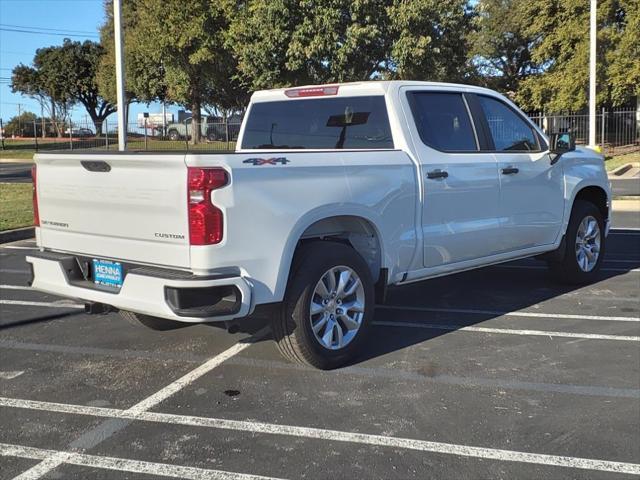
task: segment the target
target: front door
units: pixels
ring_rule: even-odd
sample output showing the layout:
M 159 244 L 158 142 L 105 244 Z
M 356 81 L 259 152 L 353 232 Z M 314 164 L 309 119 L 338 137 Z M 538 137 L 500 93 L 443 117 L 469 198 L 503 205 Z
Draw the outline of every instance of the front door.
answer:
M 423 243 L 424 267 L 436 268 L 467 261 L 471 261 L 498 253 L 496 243 L 500 234 L 500 227 L 498 218 L 500 193 L 496 158 L 491 152 L 482 153 L 467 103 L 462 93 L 453 91 L 438 91 L 411 89 L 406 92 L 408 105 L 414 120 L 411 130 L 423 177 Z
M 513 251 L 554 243 L 560 233 L 564 211 L 564 191 L 562 167 L 559 163 L 553 164 L 544 141 L 518 112 L 497 98 L 481 95 L 477 95 L 478 100 L 486 120 L 498 166 L 501 193 L 500 204 L 500 221 L 503 233 L 500 242 L 503 249 Z

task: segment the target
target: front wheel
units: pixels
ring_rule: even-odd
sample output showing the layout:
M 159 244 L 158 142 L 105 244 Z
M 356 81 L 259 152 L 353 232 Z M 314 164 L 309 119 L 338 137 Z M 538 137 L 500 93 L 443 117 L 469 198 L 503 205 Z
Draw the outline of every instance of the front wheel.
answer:
M 272 329 L 280 351 L 289 360 L 322 369 L 331 369 L 343 365 L 355 356 L 366 337 L 373 316 L 374 302 L 373 280 L 367 264 L 355 250 L 344 244 L 326 241 L 318 241 L 302 246 L 295 257 L 284 300 L 280 310 L 273 318 Z
M 575 200 L 564 241 L 562 246 L 564 250 L 561 261 L 549 261 L 549 266 L 553 273 L 563 281 L 574 284 L 583 284 L 591 282 L 595 279 L 600 268 L 605 251 L 604 220 L 601 212 L 593 203 L 581 200 Z

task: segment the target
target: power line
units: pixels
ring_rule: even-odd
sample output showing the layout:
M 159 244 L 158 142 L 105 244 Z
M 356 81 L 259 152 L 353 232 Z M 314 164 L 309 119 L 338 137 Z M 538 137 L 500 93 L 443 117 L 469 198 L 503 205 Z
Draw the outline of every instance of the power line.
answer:
M 32 52 L 20 52 L 16 51 L 0 50 L 0 54 L 5 54 L 24 55 L 30 55 L 34 53 Z
M 27 30 L 15 29 L 0 27 L 0 31 L 19 33 L 34 34 L 54 36 L 75 37 L 87 38 L 90 35 L 69 34 L 61 33 L 47 32 L 31 31 Z M 91 36 L 94 38 L 100 38 L 97 34 Z
M 85 34 L 96 35 L 96 31 L 73 30 L 69 29 L 61 29 L 51 28 L 36 26 L 18 25 L 10 24 L 6 24 L 0 23 L 0 27 L 5 27 L 22 29 L 26 29 L 42 31 L 47 31 L 67 33 L 74 33 Z

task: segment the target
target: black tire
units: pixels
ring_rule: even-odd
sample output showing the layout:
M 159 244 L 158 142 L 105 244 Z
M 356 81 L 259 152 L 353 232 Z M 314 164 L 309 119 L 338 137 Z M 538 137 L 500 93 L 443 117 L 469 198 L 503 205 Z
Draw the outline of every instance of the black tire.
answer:
M 120 316 L 126 320 L 130 324 L 136 327 L 143 326 L 152 330 L 159 331 L 166 331 L 181 328 L 188 326 L 188 324 L 151 316 L 123 310 L 119 310 Z
M 177 141 L 181 139 L 181 137 L 177 130 L 176 130 L 172 129 L 174 130 L 169 130 L 168 135 L 169 140 L 173 141 Z
M 557 256 L 562 260 L 549 260 L 548 265 L 553 274 L 562 282 L 577 285 L 590 283 L 596 280 L 600 268 L 605 254 L 606 238 L 604 235 L 605 229 L 603 215 L 596 205 L 588 201 L 577 199 L 573 206 L 570 219 L 564 241 L 559 247 L 565 251 L 559 251 Z M 579 227 L 582 221 L 589 216 L 596 218 L 600 232 L 600 249 L 595 266 L 588 272 L 583 270 L 579 265 L 576 253 L 576 239 Z
M 354 357 L 365 340 L 372 320 L 375 306 L 373 280 L 368 266 L 364 260 L 353 248 L 341 243 L 326 241 L 315 241 L 300 247 L 296 253 L 291 270 L 284 300 L 279 310 L 272 319 L 272 330 L 279 349 L 283 356 L 292 362 L 312 366 L 323 370 L 336 368 L 344 364 Z M 360 279 L 364 294 L 364 312 L 359 328 L 350 343 L 341 348 L 332 350 L 322 345 L 312 331 L 310 308 L 316 285 L 328 270 L 338 266 L 346 266 L 355 272 Z M 338 323 L 338 329 L 343 327 Z

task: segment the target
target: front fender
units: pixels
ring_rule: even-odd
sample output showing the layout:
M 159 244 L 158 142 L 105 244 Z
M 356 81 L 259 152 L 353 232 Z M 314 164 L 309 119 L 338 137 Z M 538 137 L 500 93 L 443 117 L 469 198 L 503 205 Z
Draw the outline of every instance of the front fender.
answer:
M 607 198 L 607 202 L 610 206 L 611 198 L 611 188 L 604 164 L 603 156 L 591 150 L 584 148 L 580 148 L 575 151 L 563 155 L 563 164 L 565 187 L 565 208 L 562 234 L 566 233 L 573 205 L 577 196 L 582 189 L 589 187 L 600 187 L 605 193 Z

